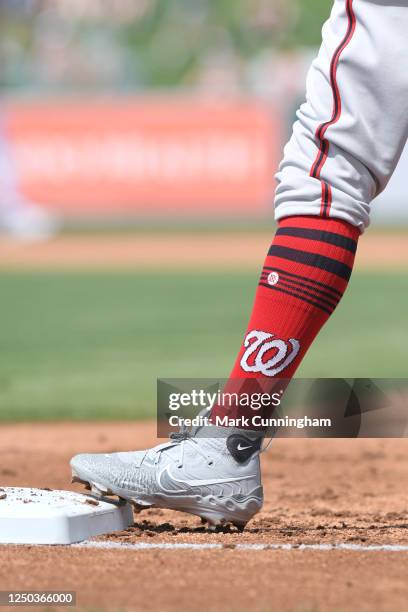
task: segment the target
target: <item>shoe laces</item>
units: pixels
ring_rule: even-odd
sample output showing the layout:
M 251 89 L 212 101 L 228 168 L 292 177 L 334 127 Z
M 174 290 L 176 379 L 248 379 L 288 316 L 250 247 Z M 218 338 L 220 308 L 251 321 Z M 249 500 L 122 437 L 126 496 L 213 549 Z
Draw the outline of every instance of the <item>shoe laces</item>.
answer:
M 189 445 L 194 447 L 194 451 L 201 455 L 204 458 L 208 465 L 212 465 L 213 463 L 212 459 L 202 449 L 196 438 L 194 437 L 192 433 L 186 426 L 182 426 L 179 431 L 170 434 L 170 440 L 159 446 L 154 448 L 155 456 L 154 463 L 156 464 L 160 462 L 161 453 L 173 448 L 178 447 L 180 451 L 178 458 L 176 462 L 178 467 L 181 468 L 184 462 L 185 449 Z

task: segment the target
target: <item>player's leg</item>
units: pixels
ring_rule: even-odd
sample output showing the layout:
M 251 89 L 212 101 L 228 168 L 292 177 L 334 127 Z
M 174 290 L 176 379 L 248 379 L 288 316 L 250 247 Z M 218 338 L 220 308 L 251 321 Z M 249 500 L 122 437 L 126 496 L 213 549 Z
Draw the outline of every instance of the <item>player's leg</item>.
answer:
M 385 185 L 397 161 L 407 134 L 408 64 L 406 38 L 408 27 L 408 7 L 379 0 L 337 0 L 330 18 L 323 31 L 323 46 L 309 73 L 307 101 L 302 107 L 278 175 L 276 213 L 280 226 L 267 257 L 249 326 L 232 375 L 240 378 L 249 376 L 266 380 L 292 376 L 311 342 L 336 306 L 346 287 L 352 269 L 357 241 L 361 230 L 368 224 L 370 201 Z M 183 435 L 149 451 L 103 455 L 79 455 L 72 460 L 73 474 L 80 479 L 143 505 L 150 504 L 187 511 L 216 521 L 229 520 L 242 526 L 262 505 L 262 495 L 258 457 L 262 432 L 248 430 L 230 431 L 212 426 L 210 432 L 200 429 L 194 437 Z M 216 413 L 223 414 L 219 406 Z
M 307 80 L 307 100 L 301 107 L 277 177 L 279 182 L 276 194 L 276 219 L 305 214 L 325 218 L 341 219 L 362 230 L 369 224 L 370 201 L 384 189 L 398 161 L 408 135 L 407 97 L 408 93 L 408 47 L 406 34 L 408 26 L 408 3 L 391 0 L 336 0 L 330 18 L 323 27 L 323 45 L 309 72 Z
M 324 25 L 322 47 L 308 74 L 306 102 L 301 106 L 277 176 L 276 215 L 279 227 L 268 253 L 262 273 L 249 326 L 230 379 L 292 377 L 312 342 L 341 299 L 351 274 L 359 235 L 368 224 L 371 200 L 385 187 L 397 163 L 408 135 L 408 45 L 405 38 L 408 27 L 408 3 L 395 3 L 391 0 L 336 0 L 329 21 Z M 214 419 L 232 412 L 219 405 L 213 413 Z M 252 410 L 239 408 L 231 416 L 254 414 Z

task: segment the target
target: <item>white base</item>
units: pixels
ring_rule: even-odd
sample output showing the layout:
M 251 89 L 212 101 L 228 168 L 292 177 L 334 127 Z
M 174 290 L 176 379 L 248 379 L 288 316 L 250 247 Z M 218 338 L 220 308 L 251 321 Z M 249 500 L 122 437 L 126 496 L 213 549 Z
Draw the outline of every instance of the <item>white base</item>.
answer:
M 70 544 L 89 539 L 90 537 L 125 529 L 133 524 L 133 515 L 131 505 L 104 499 L 97 499 L 91 496 L 67 491 L 9 487 L 0 488 L 0 544 Z

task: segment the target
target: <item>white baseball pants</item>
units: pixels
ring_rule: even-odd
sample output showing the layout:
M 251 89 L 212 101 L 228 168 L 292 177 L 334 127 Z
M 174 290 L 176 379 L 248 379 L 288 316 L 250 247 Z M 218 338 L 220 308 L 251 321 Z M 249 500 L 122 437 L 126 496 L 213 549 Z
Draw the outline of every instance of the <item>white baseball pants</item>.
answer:
M 323 41 L 318 55 L 308 72 L 306 100 L 298 112 L 291 139 L 286 146 L 277 177 L 278 184 L 275 202 L 275 219 L 296 215 L 310 215 L 343 219 L 363 230 L 369 225 L 370 201 L 384 189 L 395 168 L 408 137 L 408 0 L 335 0 L 330 17 L 323 27 Z

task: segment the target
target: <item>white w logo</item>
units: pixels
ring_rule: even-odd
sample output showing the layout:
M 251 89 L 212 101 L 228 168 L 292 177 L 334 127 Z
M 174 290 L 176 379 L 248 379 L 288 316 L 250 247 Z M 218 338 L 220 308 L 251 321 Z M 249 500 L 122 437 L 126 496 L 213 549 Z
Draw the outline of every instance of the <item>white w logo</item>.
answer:
M 272 339 L 275 335 L 257 330 L 253 330 L 247 334 L 244 343 L 246 350 L 241 359 L 240 364 L 243 370 L 247 372 L 261 373 L 265 376 L 272 377 L 283 371 L 295 358 L 299 354 L 300 346 L 299 340 L 291 339 L 287 342 L 278 338 Z M 264 361 L 264 354 L 273 349 L 277 350 L 273 357 Z M 253 365 L 249 365 L 249 358 L 254 355 Z

